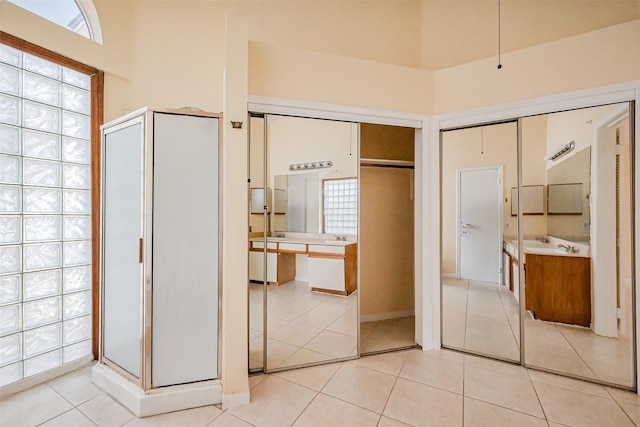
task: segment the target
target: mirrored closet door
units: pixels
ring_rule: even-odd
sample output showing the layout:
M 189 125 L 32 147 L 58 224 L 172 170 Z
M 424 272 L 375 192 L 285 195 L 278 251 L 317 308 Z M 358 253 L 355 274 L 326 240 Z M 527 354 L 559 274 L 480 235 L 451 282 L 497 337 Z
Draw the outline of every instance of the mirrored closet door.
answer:
M 520 335 L 517 274 L 513 277 L 504 251 L 505 243 L 517 240 L 517 217 L 511 217 L 511 188 L 517 187 L 517 121 L 441 132 L 441 170 L 442 196 L 441 200 L 442 238 L 442 342 L 445 347 L 512 361 L 520 361 L 519 339 Z
M 484 125 L 441 132 L 442 234 L 442 347 L 519 363 L 527 367 L 629 389 L 636 388 L 634 288 L 634 183 L 633 104 L 621 103 L 520 118 L 517 122 Z
M 526 304 L 523 311 L 524 333 L 524 363 L 529 366 L 604 383 L 632 388 L 635 384 L 632 257 L 634 245 L 632 223 L 633 144 L 630 135 L 630 104 L 623 103 L 522 118 L 522 175 L 524 184 L 544 184 L 546 207 L 543 216 L 523 216 L 522 241 L 525 263 L 523 271 Z
M 250 371 L 271 371 L 357 357 L 358 329 L 357 255 L 358 247 L 358 124 L 353 123 L 266 114 L 251 118 L 250 143 L 250 234 L 249 239 Z

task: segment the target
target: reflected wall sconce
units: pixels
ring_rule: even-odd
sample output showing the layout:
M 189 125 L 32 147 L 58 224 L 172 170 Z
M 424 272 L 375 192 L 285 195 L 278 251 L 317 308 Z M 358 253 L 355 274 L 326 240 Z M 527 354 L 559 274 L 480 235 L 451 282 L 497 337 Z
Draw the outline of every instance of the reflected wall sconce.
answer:
M 332 161 L 320 161 L 318 162 L 313 162 L 294 164 L 289 165 L 289 170 L 294 171 L 309 170 L 314 169 L 329 168 L 333 165 Z
M 575 141 L 571 141 L 570 143 L 562 145 L 557 148 L 551 153 L 544 158 L 547 160 L 555 161 L 559 158 L 574 150 L 575 146 Z
M 232 128 L 235 129 L 242 129 L 243 123 L 242 121 L 231 121 Z

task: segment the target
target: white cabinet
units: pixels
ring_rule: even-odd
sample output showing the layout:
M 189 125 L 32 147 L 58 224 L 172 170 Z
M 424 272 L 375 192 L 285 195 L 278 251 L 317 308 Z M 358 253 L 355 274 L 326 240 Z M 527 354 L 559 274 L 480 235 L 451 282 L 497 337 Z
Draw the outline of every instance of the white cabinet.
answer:
M 263 281 L 264 267 L 264 251 L 250 251 L 249 256 L 249 280 L 261 282 Z M 267 253 L 267 280 L 270 282 L 277 282 L 277 253 Z
M 219 282 L 219 157 L 220 115 L 184 110 L 161 110 L 144 108 L 102 126 L 103 159 L 102 170 L 102 297 L 100 362 L 122 374 L 145 390 L 160 387 L 211 380 L 218 378 Z
M 267 242 L 267 280 L 270 285 L 278 286 L 289 282 L 295 279 L 295 255 L 286 251 L 280 251 L 278 242 Z M 249 261 L 249 281 L 263 282 L 264 272 L 264 241 L 254 240 L 250 242 Z
M 308 249 L 308 264 L 309 286 L 315 291 L 320 291 L 344 295 L 348 295 L 357 289 L 357 244 L 339 245 L 310 245 Z

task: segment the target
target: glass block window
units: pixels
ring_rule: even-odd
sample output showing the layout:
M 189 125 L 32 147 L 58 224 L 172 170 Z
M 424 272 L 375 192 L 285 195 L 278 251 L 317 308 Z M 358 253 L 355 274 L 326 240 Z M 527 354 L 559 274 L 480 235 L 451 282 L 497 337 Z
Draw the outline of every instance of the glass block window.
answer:
M 349 178 L 347 179 L 331 179 L 323 180 L 323 215 L 324 233 L 333 234 L 357 235 L 357 178 Z
M 91 353 L 92 326 L 91 311 L 91 171 L 90 161 L 91 97 L 89 76 L 0 43 L 0 386 L 34 375 Z

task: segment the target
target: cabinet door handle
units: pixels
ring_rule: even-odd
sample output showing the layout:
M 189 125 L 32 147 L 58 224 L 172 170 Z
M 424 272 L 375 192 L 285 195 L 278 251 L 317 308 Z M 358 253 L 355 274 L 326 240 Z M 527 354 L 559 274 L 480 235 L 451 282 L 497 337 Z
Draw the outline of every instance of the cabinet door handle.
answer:
M 461 227 L 464 228 L 473 228 L 473 225 L 466 223 L 461 223 Z
M 143 238 L 140 238 L 139 241 L 139 263 L 141 263 L 142 264 L 144 260 L 143 257 L 144 253 L 143 248 Z

